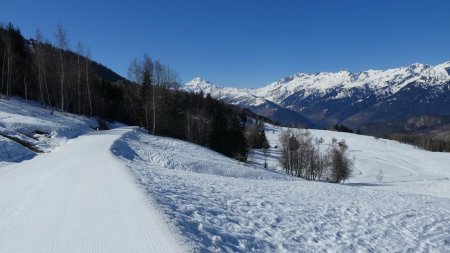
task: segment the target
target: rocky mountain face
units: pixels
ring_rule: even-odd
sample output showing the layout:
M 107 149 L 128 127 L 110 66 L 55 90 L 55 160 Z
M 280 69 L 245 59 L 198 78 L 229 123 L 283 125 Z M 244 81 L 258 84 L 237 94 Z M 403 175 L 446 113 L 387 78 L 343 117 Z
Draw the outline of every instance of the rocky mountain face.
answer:
M 196 78 L 184 85 L 182 90 L 207 93 L 226 102 L 247 108 L 284 124 L 302 124 L 312 127 L 325 127 L 337 123 L 347 125 L 353 128 L 388 121 L 405 120 L 409 118 L 427 115 L 450 115 L 450 61 L 439 65 L 433 66 L 421 64 L 414 64 L 410 66 L 384 70 L 370 70 L 357 73 L 342 71 L 336 73 L 324 72 L 313 74 L 299 73 L 279 80 L 264 87 L 256 89 L 243 89 L 220 87 L 200 78 Z

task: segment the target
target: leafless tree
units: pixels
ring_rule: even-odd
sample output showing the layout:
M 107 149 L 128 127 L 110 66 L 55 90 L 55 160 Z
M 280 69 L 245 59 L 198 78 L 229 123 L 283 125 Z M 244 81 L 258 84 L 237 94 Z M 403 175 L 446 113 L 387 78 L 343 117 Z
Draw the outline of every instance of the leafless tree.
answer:
M 165 80 L 164 79 L 164 70 L 163 66 L 158 59 L 155 63 L 154 69 L 155 79 L 155 85 L 153 85 L 152 90 L 152 101 L 153 117 L 153 121 L 152 134 L 155 134 L 156 127 L 156 85 L 161 86 Z
M 350 177 L 351 173 L 351 168 L 353 163 L 346 154 L 348 147 L 343 139 L 342 141 L 332 145 L 330 152 L 331 161 L 331 179 L 330 177 L 331 182 L 337 183 L 342 182 L 346 180 Z
M 37 71 L 38 82 L 41 102 L 42 104 L 46 104 L 50 105 L 51 104 L 50 95 L 48 89 L 46 74 L 45 57 L 45 51 L 43 47 L 43 37 L 41 32 L 40 29 L 37 29 L 35 35 L 34 43 L 35 57 L 34 59 Z M 45 97 L 47 100 L 47 102 L 45 102 Z
M 2 62 L 2 68 L 1 83 L 1 87 L 0 92 L 3 93 L 5 82 L 5 78 L 6 72 L 5 74 L 6 70 L 5 71 L 6 67 L 6 65 L 7 51 L 6 53 L 7 50 L 5 46 Z
M 78 42 L 77 45 L 76 49 L 77 57 L 77 99 L 78 113 L 82 114 L 81 109 L 81 90 L 80 86 L 81 82 L 81 63 L 80 59 L 84 52 L 83 46 L 81 42 Z
M 351 171 L 352 161 L 347 157 L 346 152 L 348 148 L 344 141 L 338 142 L 334 137 L 329 145 L 328 151 L 324 152 L 322 146 L 325 141 L 321 138 L 313 138 L 308 130 L 300 129 L 293 130 L 289 129 L 280 133 L 281 153 L 280 162 L 288 174 L 307 179 L 308 180 L 324 180 L 337 183 L 346 180 L 350 175 Z
M 11 86 L 12 78 L 11 74 L 12 70 L 12 57 L 13 59 L 12 50 L 12 43 L 9 37 L 9 35 L 5 40 L 5 47 L 6 67 L 6 97 L 9 97 L 11 93 Z
M 132 81 L 138 84 L 142 84 L 143 80 L 143 76 L 142 78 L 143 72 L 143 64 L 136 58 L 132 60 L 128 68 L 128 78 Z
M 55 32 L 56 41 L 59 53 L 60 74 L 60 90 L 61 94 L 60 95 L 61 109 L 63 112 L 65 108 L 64 103 L 65 103 L 64 96 L 64 83 L 65 79 L 64 60 L 65 62 L 64 56 L 64 52 L 68 47 L 68 42 L 67 38 L 66 33 L 62 25 L 63 24 L 58 24 L 56 34 Z
M 89 105 L 89 116 L 92 116 L 93 112 L 92 104 L 90 87 L 89 78 L 89 66 L 91 59 L 91 52 L 89 48 L 86 50 L 85 59 L 85 68 L 86 86 L 88 99 Z

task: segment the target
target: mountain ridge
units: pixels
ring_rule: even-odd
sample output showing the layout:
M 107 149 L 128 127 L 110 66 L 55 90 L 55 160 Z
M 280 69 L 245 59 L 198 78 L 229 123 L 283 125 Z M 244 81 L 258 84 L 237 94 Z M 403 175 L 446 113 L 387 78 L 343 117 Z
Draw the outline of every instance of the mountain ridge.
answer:
M 212 96 L 230 103 L 260 112 L 260 107 L 270 107 L 272 112 L 264 115 L 282 123 L 303 123 L 310 122 L 306 125 L 323 127 L 338 123 L 345 123 L 353 127 L 370 122 L 379 122 L 391 114 L 396 117 L 401 116 L 408 106 L 415 107 L 419 104 L 423 107 L 405 112 L 405 116 L 418 116 L 426 114 L 447 115 L 440 109 L 444 106 L 450 106 L 449 95 L 450 97 L 450 60 L 434 66 L 420 63 L 415 63 L 409 66 L 380 70 L 368 70 L 354 73 L 347 70 L 336 72 L 322 72 L 313 74 L 299 73 L 285 77 L 260 88 L 244 89 L 225 87 L 219 86 L 201 78 L 195 78 L 181 87 L 187 91 L 208 93 Z M 288 110 L 292 119 L 288 120 L 274 116 L 273 112 L 282 108 Z M 295 113 L 302 115 L 302 119 L 296 119 Z M 397 112 L 396 106 L 404 108 Z M 425 113 L 423 108 L 427 108 Z M 382 113 L 386 109 L 385 115 Z

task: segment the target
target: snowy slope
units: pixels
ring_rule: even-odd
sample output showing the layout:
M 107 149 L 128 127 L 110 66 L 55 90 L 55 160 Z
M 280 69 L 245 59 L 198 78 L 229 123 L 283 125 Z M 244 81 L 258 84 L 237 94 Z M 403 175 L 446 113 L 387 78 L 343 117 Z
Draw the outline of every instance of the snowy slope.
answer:
M 421 150 L 413 146 L 390 140 L 376 138 L 369 136 L 338 132 L 321 130 L 308 130 L 313 137 L 324 138 L 325 144 L 330 142 L 333 137 L 339 140 L 345 140 L 349 147 L 348 153 L 354 162 L 354 170 L 352 176 L 347 183 L 366 187 L 392 190 L 406 192 L 411 192 L 450 198 L 450 153 L 432 152 Z M 283 171 L 278 161 L 281 149 L 273 147 L 279 146 L 279 136 L 280 132 L 286 129 L 268 124 L 265 124 L 266 134 L 271 146 L 270 155 L 266 158 L 261 150 L 256 150 L 252 152 L 249 159 L 251 163 L 258 167 L 262 167 L 266 159 L 270 169 L 276 171 Z M 382 170 L 383 180 L 380 184 L 376 177 Z
M 170 138 L 152 136 L 136 128 L 122 128 L 106 131 L 91 131 L 81 125 L 87 120 L 64 114 L 54 116 L 36 106 L 19 105 L 15 101 L 2 103 L 7 107 L 0 107 L 2 122 L 9 127 L 3 129 L 26 136 L 21 129 L 36 129 L 51 126 L 56 139 L 88 132 L 77 138 L 57 143 L 66 143 L 48 153 L 39 154 L 32 159 L 0 167 L 0 252 L 253 252 L 404 252 L 450 252 L 450 193 L 449 174 L 450 154 L 421 151 L 410 146 L 371 137 L 335 132 L 312 130 L 313 135 L 328 140 L 333 137 L 346 140 L 355 162 L 354 175 L 346 184 L 332 184 L 307 181 L 288 176 L 281 172 L 276 161 L 279 127 L 265 125 L 272 149 L 268 157 L 270 170 L 261 169 L 265 157 L 258 151 L 252 151 L 249 164 L 243 164 L 200 146 Z M 381 168 L 384 173 L 383 182 L 377 182 L 374 178 Z M 53 121 L 54 117 L 62 122 Z
M 35 152 L 49 152 L 62 145 L 71 139 L 88 132 L 97 127 L 98 123 L 96 119 L 72 114 L 59 112 L 42 108 L 37 102 L 27 102 L 18 98 L 13 98 L 8 100 L 0 99 L 0 166 L 6 162 L 17 162 L 34 157 Z M 18 143 L 17 140 L 27 144 L 35 150 L 31 150 Z
M 413 181 L 424 175 L 434 179 L 448 174 L 444 164 L 425 174 L 426 168 L 411 167 L 402 159 L 401 171 L 395 172 L 400 166 L 389 168 L 396 163 L 396 156 L 383 155 L 381 149 L 384 143 L 378 144 L 376 139 L 363 139 L 368 142 L 366 154 L 355 143 L 361 140 L 346 135 L 353 155 L 359 159 L 357 172 L 364 172 L 349 184 L 344 185 L 313 182 L 286 177 L 282 173 L 250 168 L 214 152 L 205 150 L 195 145 L 168 138 L 150 136 L 139 131 L 132 131 L 114 143 L 113 150 L 132 170 L 148 193 L 169 219 L 195 247 L 198 252 L 307 252 L 330 251 L 342 252 L 369 251 L 385 252 L 400 251 L 430 251 L 445 252 L 450 250 L 450 193 L 443 188 L 441 198 L 432 194 L 417 194 L 405 190 L 399 191 L 393 188 L 384 188 L 388 183 L 373 183 L 372 175 L 364 176 L 371 166 L 365 166 L 365 159 L 377 161 L 386 160 L 386 180 L 390 180 L 389 184 L 396 185 L 400 179 L 408 179 L 404 172 L 409 169 L 422 171 L 409 178 Z M 431 163 L 435 156 L 428 152 L 417 151 L 416 155 Z M 447 154 L 434 164 L 447 162 L 450 158 Z M 399 153 L 405 147 L 392 144 Z M 314 132 L 326 138 L 329 133 Z M 406 154 L 414 149 L 407 149 L 399 154 Z
M 0 252 L 153 252 L 183 252 L 188 249 L 179 246 L 180 242 L 164 222 L 163 216 L 151 204 L 136 184 L 134 177 L 126 167 L 111 153 L 110 148 L 115 140 L 130 130 L 126 128 L 90 133 L 73 140 L 54 152 L 40 155 L 33 159 L 0 168 Z

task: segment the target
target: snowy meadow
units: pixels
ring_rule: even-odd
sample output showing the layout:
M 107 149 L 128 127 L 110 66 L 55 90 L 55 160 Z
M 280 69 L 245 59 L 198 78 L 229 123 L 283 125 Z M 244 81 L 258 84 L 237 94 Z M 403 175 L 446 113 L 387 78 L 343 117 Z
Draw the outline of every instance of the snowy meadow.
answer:
M 168 138 L 149 136 L 137 130 L 129 133 L 116 142 L 112 149 L 133 171 L 151 201 L 159 207 L 170 224 L 199 252 L 274 252 L 361 251 L 450 251 L 450 201 L 448 193 L 448 169 L 444 167 L 445 163 L 431 163 L 437 159 L 450 161 L 450 155 L 422 151 L 406 145 L 365 136 L 313 130 L 313 134 L 328 139 L 333 137 L 346 139 L 355 162 L 354 175 L 346 184 L 333 184 L 308 181 L 284 175 L 279 168 L 276 149 L 272 148 L 268 158 L 269 170 L 261 169 L 265 158 L 261 151 L 255 151 L 250 158 L 254 162 L 251 167 L 195 145 Z M 267 134 L 272 147 L 277 145 L 279 128 L 267 125 Z M 384 182 L 376 182 L 377 169 L 384 169 Z M 429 161 L 427 169 L 420 167 Z M 397 159 L 401 154 L 410 156 Z M 396 154 L 393 150 L 404 151 Z

